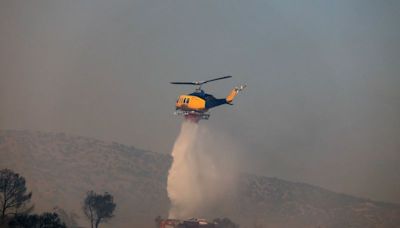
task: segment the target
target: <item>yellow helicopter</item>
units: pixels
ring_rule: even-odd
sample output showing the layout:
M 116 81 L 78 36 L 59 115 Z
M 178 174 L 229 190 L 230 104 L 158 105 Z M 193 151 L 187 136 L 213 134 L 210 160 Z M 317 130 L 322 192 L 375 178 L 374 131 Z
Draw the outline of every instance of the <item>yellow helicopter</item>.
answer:
M 230 78 L 233 76 L 225 76 L 217 78 L 204 81 L 186 82 L 170 82 L 171 84 L 184 85 L 193 85 L 197 87 L 194 92 L 190 94 L 186 95 L 180 95 L 176 102 L 176 111 L 173 113 L 176 115 L 181 115 L 185 117 L 185 119 L 190 120 L 197 123 L 201 119 L 209 119 L 210 114 L 206 112 L 212 108 L 225 104 L 233 105 L 232 103 L 237 94 L 244 89 L 247 85 L 241 85 L 232 89 L 226 98 L 219 99 L 210 94 L 205 93 L 201 88 L 202 85 L 210 82 Z

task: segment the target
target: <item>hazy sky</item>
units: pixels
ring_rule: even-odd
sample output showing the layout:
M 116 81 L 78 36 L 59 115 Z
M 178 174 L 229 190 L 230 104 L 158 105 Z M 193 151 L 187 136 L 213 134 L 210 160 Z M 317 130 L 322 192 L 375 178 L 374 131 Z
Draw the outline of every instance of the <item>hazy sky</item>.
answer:
M 176 98 L 180 93 L 191 92 L 191 87 L 169 85 L 169 81 L 186 80 L 203 80 L 218 76 L 233 75 L 232 79 L 212 83 L 204 89 L 220 97 L 226 96 L 232 86 L 246 81 L 248 88 L 236 101 L 234 106 L 221 107 L 212 111 L 210 120 L 200 122 L 233 138 L 240 147 L 242 164 L 240 168 L 245 171 L 318 185 L 333 190 L 386 201 L 400 202 L 400 1 L 377 1 L 360 0 L 326 1 L 303 1 L 165 0 L 153 1 L 113 0 L 38 0 L 34 1 L 0 0 L 0 128 L 63 132 L 125 143 L 141 148 L 169 154 L 180 127 L 181 119 L 172 115 Z

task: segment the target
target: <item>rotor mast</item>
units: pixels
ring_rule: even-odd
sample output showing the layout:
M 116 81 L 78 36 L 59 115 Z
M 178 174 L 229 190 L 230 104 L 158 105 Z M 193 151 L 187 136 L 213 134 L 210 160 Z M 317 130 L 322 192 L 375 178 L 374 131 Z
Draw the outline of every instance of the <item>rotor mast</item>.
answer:
M 201 83 L 200 85 L 197 85 L 195 89 L 196 92 L 201 92 L 202 91 L 201 87 Z

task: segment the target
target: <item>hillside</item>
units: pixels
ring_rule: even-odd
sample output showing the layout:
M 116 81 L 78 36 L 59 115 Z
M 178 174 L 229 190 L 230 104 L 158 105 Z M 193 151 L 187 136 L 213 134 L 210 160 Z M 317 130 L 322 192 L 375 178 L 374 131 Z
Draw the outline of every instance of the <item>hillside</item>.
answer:
M 38 210 L 51 210 L 55 207 L 59 207 L 70 213 L 73 212 L 83 218 L 81 205 L 87 191 L 92 190 L 99 192 L 107 191 L 114 195 L 117 204 L 116 215 L 109 227 L 122 226 L 128 221 L 132 221 L 139 225 L 151 221 L 158 215 L 165 215 L 169 205 L 167 194 L 165 190 L 167 170 L 171 161 L 169 156 L 144 151 L 112 142 L 108 143 L 97 140 L 81 137 L 70 136 L 63 134 L 54 134 L 37 132 L 17 131 L 0 131 L 0 168 L 9 168 L 23 175 L 27 180 L 29 187 L 33 192 L 33 201 Z M 80 225 L 86 219 L 81 218 Z
M 82 137 L 63 134 L 8 130 L 2 130 L 0 134 L 0 169 L 7 168 L 14 170 L 24 176 L 27 180 L 29 188 L 33 191 L 33 200 L 37 211 L 51 211 L 56 207 L 62 209 L 75 218 L 80 225 L 87 225 L 81 209 L 81 203 L 87 191 L 92 190 L 99 192 L 107 191 L 114 195 L 117 204 L 116 217 L 103 227 L 154 227 L 153 219 L 158 215 L 166 216 L 169 208 L 169 202 L 166 191 L 167 174 L 171 163 L 171 157 L 167 155 L 145 151 L 128 146 L 113 142 L 108 142 Z M 302 183 L 295 183 L 273 178 L 250 175 L 241 175 L 239 185 L 231 199 L 229 216 L 233 220 L 241 223 L 243 227 L 330 227 L 400 227 L 400 205 L 383 203 L 332 192 L 318 187 Z
M 250 175 L 246 175 L 242 179 L 240 196 L 245 196 L 239 198 L 241 217 L 249 219 L 259 224 L 270 224 L 264 227 L 328 227 L 332 228 L 349 227 L 400 227 L 400 205 L 380 202 L 359 198 L 353 196 L 337 193 L 304 183 L 295 183 L 282 180 L 276 178 L 260 177 Z

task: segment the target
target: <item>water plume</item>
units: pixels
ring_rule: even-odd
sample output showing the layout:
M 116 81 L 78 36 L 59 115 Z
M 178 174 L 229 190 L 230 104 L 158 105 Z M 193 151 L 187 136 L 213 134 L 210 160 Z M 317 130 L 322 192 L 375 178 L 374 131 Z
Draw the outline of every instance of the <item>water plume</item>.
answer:
M 183 121 L 180 133 L 175 142 L 172 153 L 173 161 L 172 165 L 169 171 L 167 187 L 168 195 L 171 202 L 171 207 L 169 213 L 169 218 L 174 218 L 183 219 L 193 217 L 204 217 L 225 214 L 227 209 L 229 195 L 234 193 L 235 173 L 233 158 L 233 147 L 229 147 L 228 139 L 220 134 L 213 134 L 206 126 L 188 121 Z

